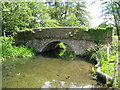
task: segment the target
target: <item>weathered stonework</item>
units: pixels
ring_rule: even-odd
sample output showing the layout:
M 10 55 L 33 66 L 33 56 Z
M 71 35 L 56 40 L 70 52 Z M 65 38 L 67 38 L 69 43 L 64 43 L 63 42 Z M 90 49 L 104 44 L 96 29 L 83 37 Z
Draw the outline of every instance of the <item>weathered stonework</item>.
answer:
M 24 43 L 26 45 L 34 48 L 36 52 L 43 52 L 54 49 L 55 45 L 56 45 L 60 42 L 62 42 L 68 45 L 76 54 L 77 55 L 84 54 L 87 49 L 91 46 L 96 45 L 96 42 L 107 42 L 107 43 L 111 42 L 112 38 L 112 33 L 110 32 L 104 31 L 106 30 L 96 31 L 85 31 L 79 30 L 81 29 L 77 27 L 73 28 L 74 27 L 70 28 L 46 28 L 34 29 L 31 31 L 18 32 L 16 36 L 15 37 L 16 42 L 20 44 L 20 43 Z M 101 36 L 98 34 L 102 32 L 103 33 Z M 91 36 L 92 35 L 94 36 Z
M 26 43 L 27 46 L 33 47 L 36 51 L 37 52 L 43 52 L 54 49 L 54 47 L 57 43 L 62 42 L 68 45 L 76 54 L 77 55 L 84 54 L 87 49 L 91 46 L 94 45 L 96 45 L 95 42 L 88 41 L 84 40 L 77 40 L 63 39 L 46 39 L 38 40 L 34 39 L 36 40 L 31 40 Z

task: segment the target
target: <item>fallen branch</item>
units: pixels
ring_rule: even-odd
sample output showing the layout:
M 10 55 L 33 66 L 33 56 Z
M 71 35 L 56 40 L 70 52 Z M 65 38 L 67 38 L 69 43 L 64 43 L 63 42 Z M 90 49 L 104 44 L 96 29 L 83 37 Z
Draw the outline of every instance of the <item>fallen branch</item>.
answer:
M 98 71 L 96 73 L 100 75 L 102 77 L 107 80 L 113 81 L 113 78 L 106 74 L 102 72 Z
M 99 61 L 95 66 L 97 66 L 97 69 L 96 74 L 100 75 L 100 76 L 106 80 L 114 81 L 113 80 L 113 78 L 105 73 L 101 72 L 100 65 Z

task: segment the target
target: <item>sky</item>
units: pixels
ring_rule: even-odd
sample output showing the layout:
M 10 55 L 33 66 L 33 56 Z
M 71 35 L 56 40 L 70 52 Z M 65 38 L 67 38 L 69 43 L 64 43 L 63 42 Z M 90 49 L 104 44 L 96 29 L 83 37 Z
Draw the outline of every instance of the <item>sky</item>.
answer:
M 100 6 L 101 4 L 99 0 L 97 1 L 95 1 L 97 2 L 91 5 L 91 2 L 94 1 L 96 0 L 87 0 L 88 4 L 89 4 L 88 8 L 88 12 L 89 11 L 91 16 L 92 16 L 93 19 L 91 21 L 91 27 L 96 27 L 104 21 L 102 18 L 100 18 L 101 13 L 99 12 L 101 11 Z

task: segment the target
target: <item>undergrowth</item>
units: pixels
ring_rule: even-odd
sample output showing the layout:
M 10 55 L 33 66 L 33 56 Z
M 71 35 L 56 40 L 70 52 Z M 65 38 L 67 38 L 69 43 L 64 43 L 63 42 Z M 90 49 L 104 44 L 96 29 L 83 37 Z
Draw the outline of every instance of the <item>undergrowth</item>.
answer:
M 109 44 L 109 58 L 108 56 L 108 52 L 107 51 L 108 45 L 106 44 L 107 45 L 100 44 L 102 45 L 97 45 L 88 49 L 86 53 L 87 56 L 89 56 L 91 61 L 93 61 L 98 60 L 96 61 L 100 63 L 101 72 L 103 72 L 114 78 L 114 75 L 115 71 L 114 73 L 115 66 L 115 62 L 117 58 L 116 59 L 117 55 L 116 57 L 118 50 L 118 44 L 116 38 L 117 37 L 113 37 L 113 41 Z M 120 80 L 120 76 L 119 78 L 120 74 L 120 73 L 119 71 L 119 76 L 117 77 L 116 86 L 118 88 L 120 88 L 119 84 Z M 111 83 L 112 85 L 112 82 Z
M 17 46 L 16 47 L 15 42 L 13 38 L 14 37 L 0 37 L 2 44 L 1 43 L 2 47 L 2 51 L 1 49 L 2 53 L 2 58 L 16 57 L 31 57 L 35 54 L 34 53 L 33 49 L 23 45 Z

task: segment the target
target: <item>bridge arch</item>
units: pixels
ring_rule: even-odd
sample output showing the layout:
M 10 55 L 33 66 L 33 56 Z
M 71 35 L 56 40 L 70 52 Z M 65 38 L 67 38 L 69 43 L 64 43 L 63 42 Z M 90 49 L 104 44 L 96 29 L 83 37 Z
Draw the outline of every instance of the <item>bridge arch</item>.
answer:
M 64 39 L 59 38 L 61 39 L 53 39 L 49 38 L 47 39 L 37 39 L 31 40 L 26 43 L 26 45 L 31 47 L 34 48 L 35 51 L 39 53 L 47 51 L 54 48 L 54 46 L 61 42 L 65 44 L 71 49 L 75 52 L 76 55 L 81 55 L 85 53 L 85 52 L 90 46 L 95 45 L 97 45 L 95 43 L 91 41 L 82 40 L 78 40 Z
M 41 48 L 41 52 L 46 52 L 51 50 L 55 50 L 57 45 L 60 43 L 64 43 L 66 46 L 74 51 L 71 45 L 68 45 L 70 44 L 65 41 L 61 40 L 50 40 L 49 42 L 45 43 L 43 47 Z

